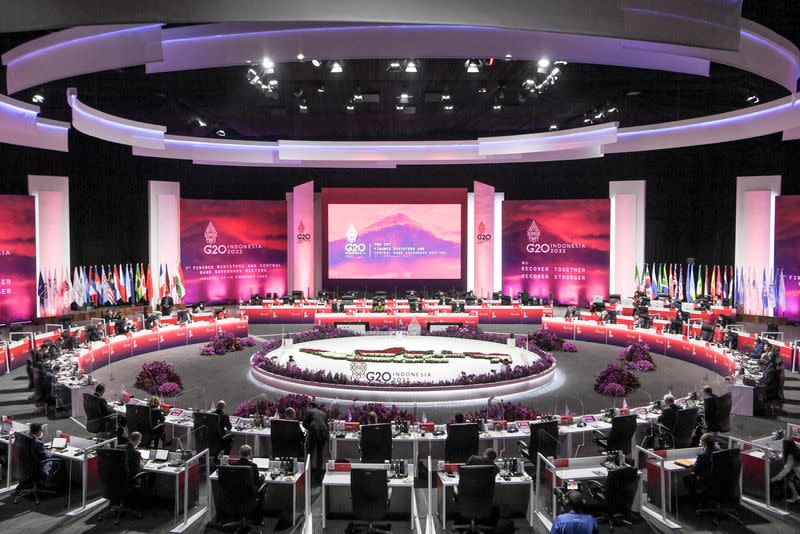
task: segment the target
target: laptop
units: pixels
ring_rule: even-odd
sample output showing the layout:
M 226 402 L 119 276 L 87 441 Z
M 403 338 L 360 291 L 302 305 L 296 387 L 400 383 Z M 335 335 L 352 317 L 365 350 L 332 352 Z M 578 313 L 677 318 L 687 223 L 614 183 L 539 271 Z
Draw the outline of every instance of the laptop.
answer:
M 139 449 L 140 457 L 141 455 L 142 460 L 147 461 L 149 461 L 151 456 L 151 451 L 147 449 Z
M 159 449 L 155 451 L 155 455 L 153 459 L 153 461 L 158 462 L 164 462 L 168 460 L 169 451 L 164 449 Z
M 67 446 L 67 438 L 61 437 L 57 437 L 52 440 L 51 448 L 56 449 L 60 449 L 58 450 L 65 449 Z

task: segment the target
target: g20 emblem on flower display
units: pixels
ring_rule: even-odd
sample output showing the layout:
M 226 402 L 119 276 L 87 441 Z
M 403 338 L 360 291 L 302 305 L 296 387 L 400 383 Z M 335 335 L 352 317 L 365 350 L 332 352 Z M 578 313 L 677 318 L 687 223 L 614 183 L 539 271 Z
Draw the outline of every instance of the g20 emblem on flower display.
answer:
M 353 380 L 363 380 L 365 377 L 367 369 L 367 365 L 363 358 L 355 356 L 352 360 L 350 365 L 351 371 L 351 376 Z
M 408 334 L 412 336 L 417 336 L 421 335 L 421 325 L 417 320 L 415 316 L 409 324 L 407 330 Z

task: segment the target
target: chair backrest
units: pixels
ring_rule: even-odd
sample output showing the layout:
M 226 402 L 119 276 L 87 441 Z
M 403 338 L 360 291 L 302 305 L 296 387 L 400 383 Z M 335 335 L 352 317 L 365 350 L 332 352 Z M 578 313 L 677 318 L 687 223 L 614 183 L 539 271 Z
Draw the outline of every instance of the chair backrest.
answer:
M 692 407 L 679 410 L 677 414 L 675 426 L 672 431 L 674 448 L 687 448 L 691 446 L 692 437 L 699 417 L 699 407 Z
M 384 519 L 388 511 L 388 487 L 387 470 L 383 468 L 353 468 L 350 473 L 350 487 L 352 502 L 352 507 L 355 519 L 363 521 L 374 521 Z
M 33 396 L 33 400 L 38 403 L 43 402 L 46 398 L 43 393 L 43 387 L 42 387 L 44 380 L 44 371 L 39 367 L 34 367 L 32 373 L 33 387 L 34 385 Z
M 34 451 L 34 446 L 35 438 L 27 434 L 19 433 L 15 433 L 14 439 L 12 456 L 14 459 L 14 475 L 20 484 L 27 485 L 40 479 L 41 470 Z
M 270 423 L 271 458 L 282 458 L 286 457 L 299 459 L 304 457 L 304 448 L 303 435 L 301 430 L 299 421 L 293 420 L 273 419 Z
M 714 326 L 712 325 L 704 324 L 701 328 L 701 332 L 700 336 L 701 340 L 706 341 L 712 341 L 714 333 Z
M 530 423 L 530 432 L 528 452 L 532 461 L 536 462 L 537 453 L 541 453 L 544 457 L 558 457 L 559 442 L 558 439 L 558 420 L 552 420 L 550 421 L 534 421 Z
M 445 461 L 460 463 L 466 462 L 469 457 L 478 453 L 479 441 L 479 434 L 478 425 L 474 423 L 457 423 L 447 425 L 447 434 L 445 442 Z
M 222 442 L 220 432 L 220 424 L 219 415 L 215 413 L 199 412 L 195 412 L 193 422 L 193 430 L 197 444 L 198 450 L 202 450 L 208 448 L 212 456 L 216 456 L 222 448 Z
M 215 504 L 218 515 L 228 516 L 238 519 L 251 513 L 255 508 L 258 490 L 255 486 L 251 466 L 224 465 L 217 468 L 219 491 L 215 493 Z
M 130 491 L 129 473 L 127 461 L 127 453 L 125 449 L 119 448 L 102 448 L 97 450 L 97 464 L 98 474 L 102 489 L 102 495 L 114 504 L 126 496 Z
M 489 516 L 492 510 L 497 470 L 495 466 L 478 465 L 474 466 L 461 465 L 459 469 L 458 494 L 458 511 L 468 519 L 481 519 Z
M 126 404 L 126 425 L 129 434 L 135 431 L 142 433 L 142 442 L 146 444 L 150 443 L 153 430 L 152 416 L 150 407 L 147 405 L 138 405 Z
M 607 440 L 608 446 L 608 450 L 619 450 L 626 454 L 631 454 L 632 444 L 632 440 L 637 428 L 637 416 L 634 414 L 629 415 L 617 416 L 612 419 L 612 427 Z
M 709 430 L 726 433 L 731 431 L 731 422 L 730 418 L 732 407 L 732 396 L 730 392 L 718 396 L 714 425 Z
M 84 410 L 87 420 L 86 428 L 88 432 L 95 433 L 104 432 L 106 428 L 104 418 L 100 408 L 101 402 L 101 398 L 90 393 L 83 393 L 83 404 Z
M 639 473 L 635 467 L 623 467 L 609 470 L 604 486 L 605 501 L 609 512 L 614 513 L 620 511 L 629 510 L 633 504 L 638 486 Z
M 741 497 L 740 487 L 741 461 L 739 449 L 724 449 L 712 453 L 711 486 L 711 494 L 713 499 L 722 505 L 731 504 L 739 504 Z
M 360 439 L 361 461 L 367 463 L 378 463 L 392 459 L 392 436 L 391 423 L 383 423 L 379 424 L 369 424 L 360 426 Z

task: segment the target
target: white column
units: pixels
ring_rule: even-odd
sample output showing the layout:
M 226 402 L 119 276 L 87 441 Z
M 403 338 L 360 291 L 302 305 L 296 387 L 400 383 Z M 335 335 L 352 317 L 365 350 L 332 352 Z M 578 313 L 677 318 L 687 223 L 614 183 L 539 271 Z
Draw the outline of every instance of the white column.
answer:
M 502 291 L 503 265 L 502 261 L 503 229 L 502 207 L 504 199 L 504 192 L 496 192 L 495 193 L 494 220 L 494 234 L 493 239 L 494 245 L 494 251 L 493 291 Z
M 645 232 L 646 194 L 646 181 L 642 180 L 635 181 L 615 181 L 609 182 L 609 197 L 611 201 L 609 287 L 611 293 L 617 293 L 624 297 L 633 295 L 635 290 L 634 275 L 636 266 L 642 266 L 644 259 Z
M 50 269 L 57 269 L 60 274 L 64 268 L 71 269 L 69 203 L 69 177 L 52 176 L 28 175 L 29 194 L 35 197 L 36 243 L 36 275 L 38 281 L 38 274 L 43 268 Z M 37 315 L 39 315 L 37 298 Z
M 751 177 L 737 177 L 736 217 L 735 238 L 735 262 L 736 266 L 753 267 L 758 276 L 766 269 L 769 273 L 774 266 L 775 202 L 775 198 L 781 194 L 781 176 L 749 176 Z
M 149 258 L 153 278 L 157 280 L 159 275 L 159 266 L 166 263 L 170 270 L 170 275 L 174 276 L 173 270 L 180 260 L 180 182 L 149 181 L 148 188 L 149 223 Z M 153 298 L 150 303 L 156 303 L 159 299 Z

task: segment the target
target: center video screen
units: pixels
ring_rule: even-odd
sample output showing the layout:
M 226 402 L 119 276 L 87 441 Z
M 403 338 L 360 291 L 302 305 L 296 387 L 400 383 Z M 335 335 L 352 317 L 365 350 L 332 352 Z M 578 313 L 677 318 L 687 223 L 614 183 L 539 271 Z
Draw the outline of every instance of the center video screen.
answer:
M 458 204 L 328 204 L 328 278 L 348 280 L 361 279 L 458 279 L 462 277 L 461 268 L 462 205 Z

